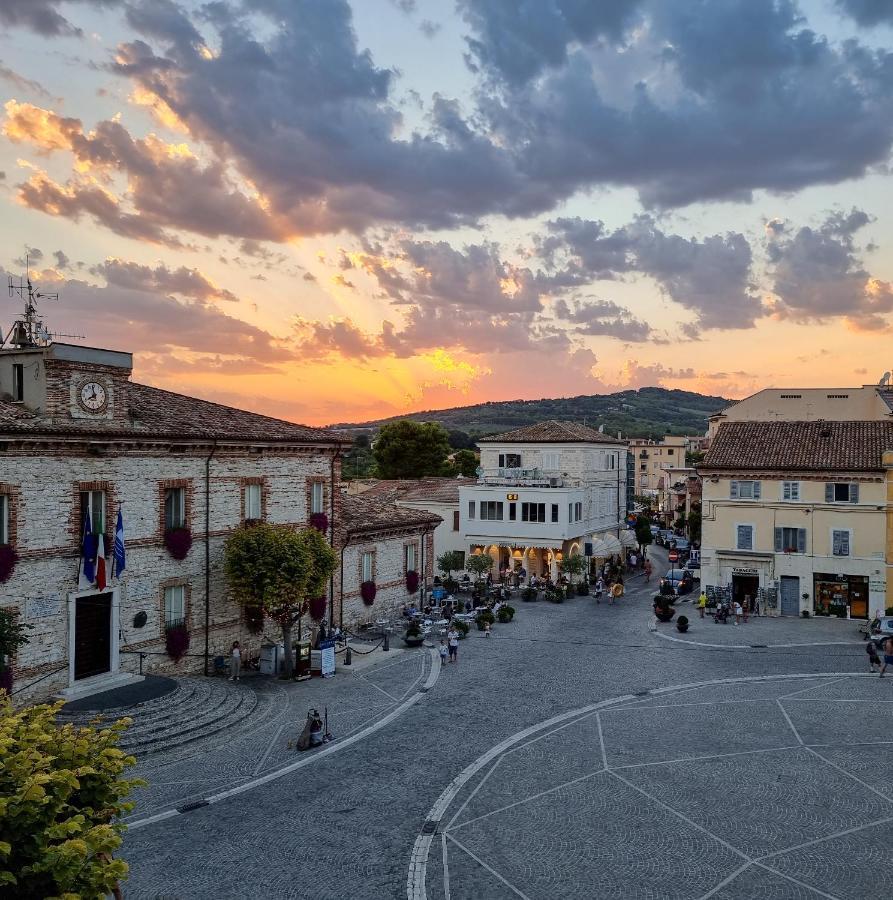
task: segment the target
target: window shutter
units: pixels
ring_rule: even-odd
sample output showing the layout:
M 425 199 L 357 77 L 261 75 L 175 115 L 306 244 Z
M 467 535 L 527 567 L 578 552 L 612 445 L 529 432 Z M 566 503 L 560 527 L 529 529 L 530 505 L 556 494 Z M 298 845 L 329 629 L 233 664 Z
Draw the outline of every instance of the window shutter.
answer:
M 734 499 L 738 497 L 738 482 L 734 480 L 730 482 L 730 498 Z
M 797 547 L 799 553 L 806 553 L 806 529 L 797 529 Z
M 854 483 L 850 485 L 850 503 L 859 503 L 859 483 Z
M 761 481 L 753 481 L 753 499 L 761 499 Z
M 784 549 L 783 544 L 783 532 L 781 528 L 776 527 L 774 530 L 775 552 L 783 552 Z
M 499 454 L 498 457 L 498 467 L 500 468 L 504 468 L 505 466 L 505 455 L 503 454 Z
M 832 503 L 834 500 L 834 484 L 825 484 L 825 503 Z
M 850 533 L 847 531 L 841 533 L 841 549 L 842 555 L 849 556 L 850 554 Z

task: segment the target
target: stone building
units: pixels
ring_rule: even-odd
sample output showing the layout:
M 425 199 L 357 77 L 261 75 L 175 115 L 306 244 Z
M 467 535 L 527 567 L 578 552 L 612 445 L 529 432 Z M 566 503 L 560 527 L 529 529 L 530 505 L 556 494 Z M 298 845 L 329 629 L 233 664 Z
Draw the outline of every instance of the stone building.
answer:
M 297 425 L 133 383 L 131 354 L 58 343 L 0 350 L 0 542 L 13 550 L 18 560 L 0 587 L 0 603 L 33 627 L 15 662 L 16 687 L 40 696 L 63 688 L 70 696 L 104 689 L 131 676 L 141 668 L 181 671 L 204 667 L 205 656 L 223 652 L 234 639 L 259 643 L 243 629 L 238 608 L 227 596 L 223 567 L 223 548 L 227 535 L 247 520 L 258 519 L 301 527 L 317 512 L 333 524 L 340 514 L 340 454 L 346 443 L 333 432 Z M 110 576 L 105 590 L 78 587 L 84 513 L 89 509 L 93 531 L 104 536 L 110 570 L 115 522 L 121 509 L 126 536 L 126 567 L 120 578 Z M 165 626 L 184 621 L 190 634 L 189 656 L 175 664 L 165 653 Z M 192 541 L 182 560 L 167 548 L 177 530 L 180 552 Z

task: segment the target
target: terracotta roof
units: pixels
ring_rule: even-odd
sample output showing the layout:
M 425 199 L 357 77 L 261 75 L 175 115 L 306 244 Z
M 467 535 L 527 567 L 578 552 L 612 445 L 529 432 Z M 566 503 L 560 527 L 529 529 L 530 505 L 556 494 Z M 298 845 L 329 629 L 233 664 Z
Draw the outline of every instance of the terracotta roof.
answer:
M 16 417 L 11 410 L 22 408 L 0 400 L 0 428 L 3 432 L 78 435 L 106 437 L 139 436 L 166 438 L 225 439 L 308 443 L 350 443 L 350 439 L 333 431 L 301 425 L 128 381 L 126 402 L 129 408 L 130 420 L 127 424 L 85 420 L 59 420 L 31 414 Z
M 341 522 L 352 533 L 381 530 L 387 528 L 399 528 L 413 526 L 428 526 L 435 527 L 444 520 L 438 515 L 425 511 L 396 506 L 391 499 L 374 496 L 369 497 L 367 492 L 360 495 L 348 495 L 343 498 L 341 504 Z
M 799 471 L 874 471 L 882 469 L 882 453 L 893 448 L 893 421 L 809 421 L 805 422 L 734 422 L 722 424 L 699 470 L 721 469 Z
M 5 400 L 0 396 L 0 425 L 4 425 L 8 422 L 13 422 L 21 420 L 30 420 L 34 418 L 33 414 L 20 404 Z
M 574 422 L 550 420 L 509 431 L 501 434 L 478 439 L 478 443 L 602 443 L 626 444 L 627 442 Z
M 428 477 L 419 479 L 380 480 L 362 492 L 359 496 L 368 497 L 388 498 L 392 500 L 403 500 L 415 502 L 458 503 L 460 487 L 475 484 L 477 480 L 473 478 L 441 477 Z

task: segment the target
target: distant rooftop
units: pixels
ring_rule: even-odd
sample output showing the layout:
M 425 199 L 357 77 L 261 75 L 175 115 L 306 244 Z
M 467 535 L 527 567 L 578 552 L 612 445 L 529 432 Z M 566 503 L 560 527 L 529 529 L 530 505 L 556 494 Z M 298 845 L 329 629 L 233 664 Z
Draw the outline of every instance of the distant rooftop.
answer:
M 369 496 L 369 491 L 359 495 L 346 495 L 341 502 L 341 521 L 350 532 L 359 533 L 411 526 L 429 526 L 433 529 L 443 521 L 441 517 L 428 511 L 405 508 L 394 505 L 393 498 L 386 496 Z
M 599 443 L 626 444 L 627 442 L 578 423 L 566 421 L 549 420 L 496 435 L 478 439 L 478 443 Z
M 398 501 L 449 503 L 458 503 L 460 487 L 476 484 L 476 478 L 438 477 L 427 477 L 419 479 L 380 480 L 361 492 L 360 496 L 369 498 L 373 497 Z

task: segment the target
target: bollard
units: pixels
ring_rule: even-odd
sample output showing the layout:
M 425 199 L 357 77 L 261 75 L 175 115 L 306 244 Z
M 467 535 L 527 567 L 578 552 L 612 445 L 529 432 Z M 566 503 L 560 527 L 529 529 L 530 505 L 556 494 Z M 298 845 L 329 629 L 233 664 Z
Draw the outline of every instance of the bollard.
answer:
M 389 647 L 389 634 L 387 629 L 384 633 L 383 645 L 382 649 L 387 652 L 390 648 Z
M 352 651 L 349 643 L 346 648 L 344 661 L 344 665 L 348 666 L 352 665 Z

